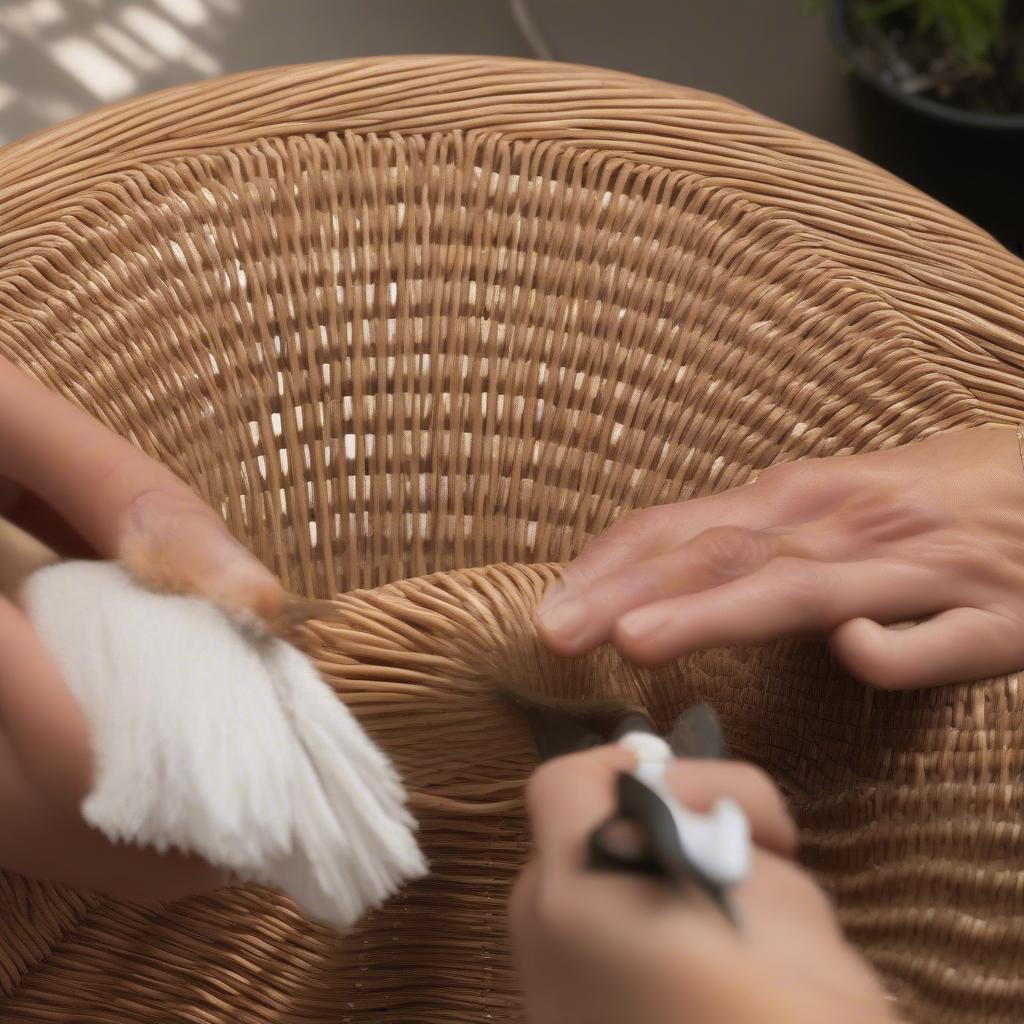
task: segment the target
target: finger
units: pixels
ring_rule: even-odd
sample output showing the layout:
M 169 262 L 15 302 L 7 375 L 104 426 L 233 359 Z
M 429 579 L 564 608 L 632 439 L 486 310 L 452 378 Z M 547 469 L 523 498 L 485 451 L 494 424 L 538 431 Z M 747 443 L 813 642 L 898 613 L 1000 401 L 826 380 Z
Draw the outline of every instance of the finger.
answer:
M 589 542 L 579 556 L 567 565 L 563 572 L 563 584 L 567 592 L 574 592 L 598 579 L 666 550 L 675 547 L 713 527 L 726 524 L 754 528 L 766 524 L 762 513 L 755 514 L 749 503 L 736 500 L 746 496 L 742 488 L 716 495 L 666 505 L 654 506 L 629 512 L 617 519 L 609 528 Z
M 565 1018 L 560 1016 L 558 987 L 559 961 L 556 950 L 551 949 L 549 939 L 538 919 L 538 908 L 540 904 L 541 877 L 537 866 L 531 863 L 524 868 L 517 879 L 509 904 L 509 929 L 516 960 L 516 968 L 530 1024 L 565 1024 Z
M 785 637 L 829 632 L 842 623 L 859 616 L 892 622 L 934 613 L 960 601 L 948 581 L 929 568 L 880 560 L 867 560 L 851 563 L 825 563 L 789 557 L 776 559 L 749 576 L 700 593 L 662 601 L 634 611 L 619 619 L 613 627 L 613 641 L 622 653 L 639 664 L 659 665 L 696 650 L 718 647 L 759 644 Z
M 831 647 L 838 661 L 853 675 L 864 682 L 883 689 L 905 689 L 985 678 L 1017 670 L 1021 664 L 1020 625 L 992 611 L 973 608 L 956 608 L 943 612 L 923 623 L 906 628 L 891 629 L 867 618 L 854 618 L 837 627 L 830 638 Z
M 280 611 L 283 592 L 272 574 L 230 535 L 220 518 L 169 471 L 66 401 L 0 359 L 0 474 L 39 496 L 54 509 L 102 556 L 122 559 L 145 582 L 160 588 L 199 592 L 234 615 L 249 611 L 269 622 Z
M 590 833 L 614 811 L 614 780 L 619 771 L 628 770 L 636 763 L 632 753 L 619 747 L 605 747 L 552 761 L 537 770 L 528 788 L 527 805 L 541 869 L 578 870 L 584 862 Z M 796 849 L 797 835 L 780 793 L 766 774 L 753 766 L 739 762 L 683 759 L 669 767 L 665 779 L 684 805 L 699 811 L 708 811 L 721 797 L 731 797 L 742 807 L 750 823 L 752 836 L 758 845 L 790 857 Z
M 0 597 L 0 724 L 7 741 L 29 780 L 54 801 L 65 807 L 75 806 L 89 789 L 92 771 L 88 724 L 80 707 L 64 683 L 54 663 L 39 641 L 26 616 L 12 604 Z
M 173 852 L 166 854 L 125 843 L 112 844 L 84 822 L 76 808 L 66 807 L 34 787 L 21 770 L 23 766 L 4 736 L 0 736 L 0 813 L 7 825 L 0 833 L 0 866 L 27 876 L 97 890 L 124 899 L 166 900 L 224 885 L 222 873 L 195 857 Z
M 636 764 L 635 754 L 623 747 L 611 745 L 545 762 L 532 776 L 527 788 L 526 801 L 538 861 L 543 864 L 558 862 L 562 867 L 577 869 L 584 864 L 589 833 L 613 812 L 615 805 L 614 781 L 619 772 L 631 770 Z
M 715 527 L 732 526 L 753 530 L 771 528 L 805 520 L 817 510 L 834 503 L 844 492 L 843 480 L 848 459 L 832 458 L 803 460 L 768 468 L 752 481 L 720 493 L 700 498 L 632 511 L 623 516 L 587 545 L 583 552 L 564 568 L 562 587 L 552 594 L 575 593 L 602 576 L 609 575 L 663 551 L 674 548 Z
M 545 603 L 538 611 L 538 628 L 546 643 L 561 655 L 579 654 L 598 646 L 610 638 L 615 621 L 632 610 L 677 596 L 704 591 L 758 570 L 782 552 L 784 546 L 797 544 L 795 535 L 772 531 L 718 526 L 702 532 L 687 543 L 597 578 L 587 586 L 554 602 Z

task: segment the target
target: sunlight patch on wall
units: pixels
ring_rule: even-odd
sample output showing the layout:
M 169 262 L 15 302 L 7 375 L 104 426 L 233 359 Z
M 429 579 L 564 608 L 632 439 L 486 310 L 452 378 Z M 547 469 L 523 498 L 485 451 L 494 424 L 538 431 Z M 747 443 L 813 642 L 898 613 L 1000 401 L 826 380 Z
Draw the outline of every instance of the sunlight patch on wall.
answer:
M 168 61 L 180 60 L 204 75 L 215 75 L 220 69 L 219 62 L 193 42 L 172 24 L 160 16 L 145 8 L 133 5 L 125 8 L 121 13 L 121 24 L 158 54 Z
M 202 25 L 208 20 L 209 14 L 202 0 L 155 0 L 156 6 L 160 7 L 165 14 L 184 25 L 192 27 Z
M 50 42 L 48 50 L 55 63 L 99 99 L 106 102 L 124 98 L 132 94 L 137 82 L 136 76 L 128 69 L 90 40 L 75 36 L 70 36 Z

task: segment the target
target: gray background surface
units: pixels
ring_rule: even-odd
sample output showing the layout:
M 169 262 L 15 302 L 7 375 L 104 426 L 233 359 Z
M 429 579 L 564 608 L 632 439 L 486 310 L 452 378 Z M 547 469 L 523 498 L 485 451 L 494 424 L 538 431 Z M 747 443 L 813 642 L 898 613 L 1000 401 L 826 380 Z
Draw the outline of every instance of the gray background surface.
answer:
M 464 53 L 533 56 L 542 51 L 566 61 L 616 68 L 721 93 L 768 115 L 861 153 L 971 216 L 1013 248 L 1024 249 L 1024 190 L 1014 185 L 1013 159 L 1002 146 L 985 150 L 985 140 L 930 138 L 921 122 L 888 122 L 884 111 L 865 114 L 864 90 L 853 92 L 828 41 L 822 17 L 808 14 L 800 0 L 0 0 L 0 144 L 105 103 L 195 79 L 260 67 L 357 56 L 409 53 Z M 524 5 L 541 41 L 524 32 L 518 5 Z

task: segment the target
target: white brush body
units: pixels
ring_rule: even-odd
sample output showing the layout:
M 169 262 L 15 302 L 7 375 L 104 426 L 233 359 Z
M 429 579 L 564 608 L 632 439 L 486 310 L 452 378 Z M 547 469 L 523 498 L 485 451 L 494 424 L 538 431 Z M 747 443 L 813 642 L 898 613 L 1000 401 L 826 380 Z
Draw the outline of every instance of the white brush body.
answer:
M 41 569 L 27 580 L 21 596 L 27 612 L 88 718 L 97 768 L 94 786 L 81 807 L 85 819 L 112 840 L 190 852 L 231 871 L 239 879 L 281 887 L 313 917 L 344 928 L 426 870 L 400 779 L 390 762 L 299 651 L 280 639 L 254 637 L 200 598 L 153 593 L 138 585 L 121 566 L 106 562 L 66 562 Z

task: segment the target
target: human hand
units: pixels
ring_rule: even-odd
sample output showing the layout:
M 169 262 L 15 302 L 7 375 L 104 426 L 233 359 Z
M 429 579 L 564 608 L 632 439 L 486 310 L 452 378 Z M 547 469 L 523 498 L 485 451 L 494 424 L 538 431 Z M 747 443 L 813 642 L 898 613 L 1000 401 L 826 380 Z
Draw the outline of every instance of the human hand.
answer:
M 233 616 L 271 622 L 281 611 L 285 596 L 277 579 L 232 537 L 220 517 L 173 473 L 69 403 L 0 359 L 0 481 L 0 499 L 12 504 L 11 485 L 36 495 L 102 557 L 119 560 L 142 582 L 156 589 L 199 594 Z
M 560 654 L 579 654 L 610 640 L 631 661 L 658 665 L 699 649 L 761 643 L 788 636 L 829 633 L 834 656 L 854 675 L 871 684 L 894 689 L 976 679 L 1014 670 L 1024 665 L 1024 472 L 1014 428 L 986 427 L 948 433 L 900 448 L 852 456 L 805 460 L 768 469 L 753 483 L 712 496 L 633 512 L 616 522 L 565 569 L 564 586 L 544 601 L 537 615 L 543 639 Z M 900 630 L 885 626 L 923 618 L 928 621 Z
M 0 514 L 17 505 L 21 493 L 30 491 L 97 554 L 122 561 L 137 576 L 153 587 L 201 594 L 234 616 L 270 621 L 281 611 L 284 596 L 276 578 L 231 537 L 221 520 L 173 474 L 69 404 L 0 359 Z M 81 820 L 77 807 L 90 788 L 92 764 L 87 722 L 17 603 L 0 594 L 0 815 L 6 824 L 0 832 L 0 866 L 30 875 L 81 884 L 124 896 L 166 898 L 218 884 L 219 875 L 196 859 L 110 844 Z
M 511 906 L 511 928 L 531 1024 L 822 1024 L 896 1024 L 897 1018 L 876 977 L 844 939 L 827 898 L 808 875 L 792 861 L 797 835 L 778 791 L 760 770 L 739 762 L 679 761 L 666 773 L 666 781 L 686 806 L 706 811 L 723 795 L 737 800 L 748 817 L 756 846 L 749 878 L 732 893 L 744 926 L 738 933 L 709 898 L 697 888 L 681 890 L 657 880 L 584 869 L 588 836 L 612 812 L 615 774 L 634 766 L 635 756 L 622 747 L 604 747 L 546 763 L 531 780 L 527 802 L 535 843 L 534 858 L 517 883 Z

